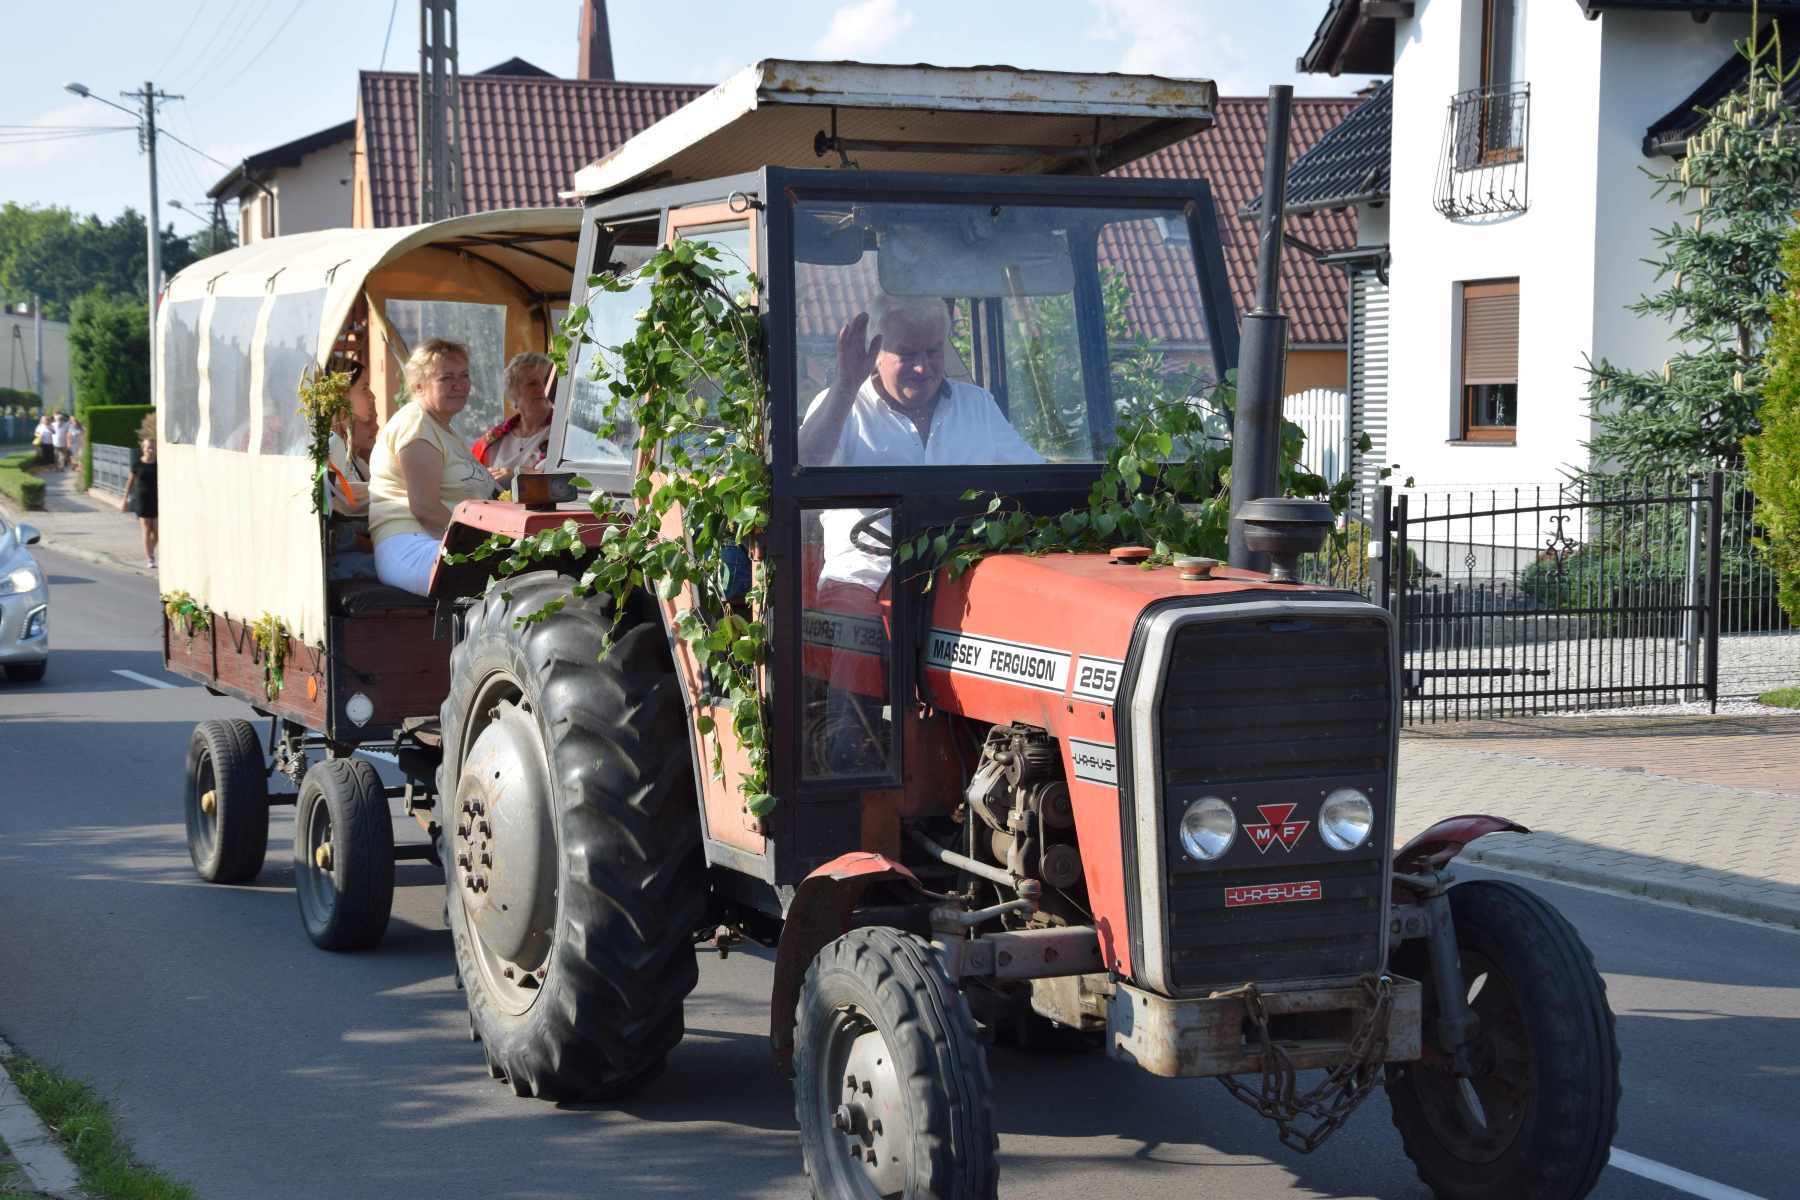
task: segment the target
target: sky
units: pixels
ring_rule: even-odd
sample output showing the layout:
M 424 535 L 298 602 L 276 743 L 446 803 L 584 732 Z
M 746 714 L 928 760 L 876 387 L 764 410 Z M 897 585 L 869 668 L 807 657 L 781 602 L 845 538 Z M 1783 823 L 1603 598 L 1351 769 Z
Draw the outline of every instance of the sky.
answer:
M 205 211 L 205 190 L 245 156 L 353 118 L 358 70 L 386 68 L 417 70 L 419 0 L 77 0 L 67 4 L 10 3 L 0 38 L 0 202 L 61 206 L 111 217 L 128 205 L 142 211 L 147 202 L 147 174 L 131 116 L 63 90 L 71 80 L 135 110 L 119 93 L 149 82 L 182 98 L 159 106 L 159 125 L 196 149 L 159 139 L 159 171 L 165 222 L 186 233 L 201 223 L 167 206 L 171 198 Z M 1292 83 L 1298 95 L 1348 95 L 1368 80 L 1296 75 L 1294 65 L 1326 7 L 1326 0 L 766 0 L 749 4 L 696 0 L 612 0 L 608 6 L 616 75 L 627 80 L 714 83 L 758 58 L 777 57 L 968 65 L 999 63 L 1036 69 L 1139 72 L 1214 79 L 1224 95 L 1264 95 L 1271 83 Z M 461 70 L 474 72 L 517 55 L 559 76 L 576 73 L 579 0 L 459 0 Z

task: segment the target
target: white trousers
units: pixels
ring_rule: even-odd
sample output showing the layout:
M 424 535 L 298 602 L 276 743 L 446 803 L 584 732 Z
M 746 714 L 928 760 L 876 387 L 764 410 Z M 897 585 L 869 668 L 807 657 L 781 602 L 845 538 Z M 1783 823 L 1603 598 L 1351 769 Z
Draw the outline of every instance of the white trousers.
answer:
M 440 539 L 423 534 L 395 534 L 375 543 L 374 554 L 377 577 L 382 583 L 420 595 L 427 595 L 433 568 L 439 556 Z

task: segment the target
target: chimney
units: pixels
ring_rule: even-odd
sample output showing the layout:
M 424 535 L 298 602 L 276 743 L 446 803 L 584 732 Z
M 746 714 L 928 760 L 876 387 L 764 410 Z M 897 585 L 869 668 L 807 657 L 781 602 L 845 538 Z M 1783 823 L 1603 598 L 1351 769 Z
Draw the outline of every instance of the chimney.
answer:
M 578 78 L 585 80 L 599 80 L 610 81 L 615 78 L 605 0 L 583 0 L 579 29 L 579 55 Z

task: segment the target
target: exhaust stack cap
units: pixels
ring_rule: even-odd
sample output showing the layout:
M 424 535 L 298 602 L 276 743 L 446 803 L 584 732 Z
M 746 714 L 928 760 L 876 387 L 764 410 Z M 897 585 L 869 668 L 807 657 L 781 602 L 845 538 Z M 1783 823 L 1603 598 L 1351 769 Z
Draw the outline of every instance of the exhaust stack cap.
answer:
M 1247 549 L 1270 555 L 1270 582 L 1299 583 L 1298 562 L 1301 555 L 1319 551 L 1333 525 L 1331 506 L 1325 502 L 1290 498 L 1266 497 L 1246 501 L 1232 519 L 1234 523 L 1241 523 L 1241 533 Z

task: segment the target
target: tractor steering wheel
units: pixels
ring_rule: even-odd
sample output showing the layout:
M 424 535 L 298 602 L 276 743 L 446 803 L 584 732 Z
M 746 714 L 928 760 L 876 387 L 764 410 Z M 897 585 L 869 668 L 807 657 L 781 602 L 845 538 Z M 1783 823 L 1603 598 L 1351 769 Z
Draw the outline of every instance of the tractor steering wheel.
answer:
M 891 557 L 893 550 L 892 531 L 878 527 L 879 522 L 891 520 L 891 509 L 884 508 L 870 511 L 855 523 L 849 534 L 850 543 L 858 550 L 876 557 Z

